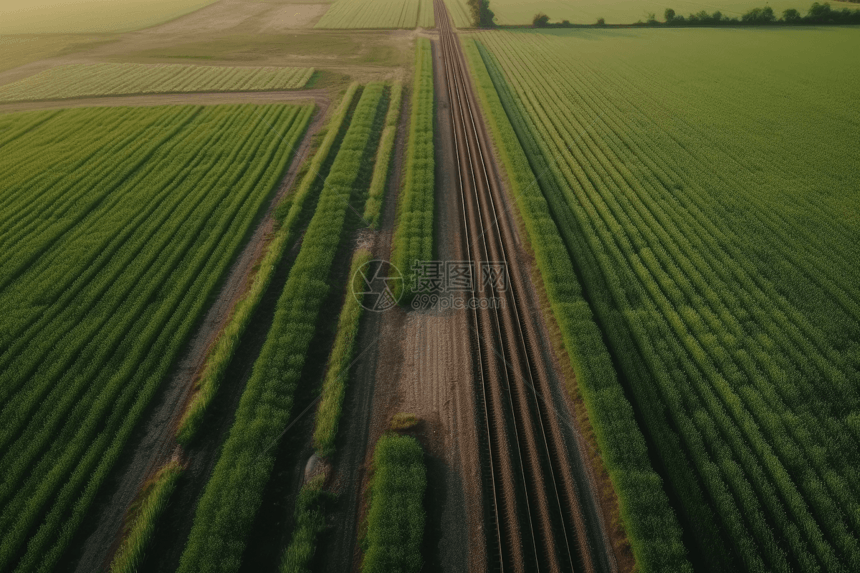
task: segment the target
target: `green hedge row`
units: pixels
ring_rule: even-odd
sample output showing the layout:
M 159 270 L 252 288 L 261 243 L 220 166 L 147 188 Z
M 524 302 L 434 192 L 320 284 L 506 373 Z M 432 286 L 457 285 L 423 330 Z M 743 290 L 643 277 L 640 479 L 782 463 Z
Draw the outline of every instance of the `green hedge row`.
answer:
M 525 153 L 537 153 L 534 149 L 523 150 L 529 143 L 520 139 L 511 122 L 518 122 L 511 106 L 503 105 L 503 99 L 511 97 L 504 79 L 496 68 L 489 53 L 473 40 L 466 40 L 464 45 L 476 86 L 500 155 L 510 178 L 510 185 L 527 232 L 554 315 L 561 331 L 564 345 L 573 367 L 604 462 L 619 499 L 621 515 L 637 564 L 641 571 L 690 571 L 678 523 L 663 488 L 661 479 L 654 471 L 649 461 L 646 442 L 635 420 L 632 408 L 625 396 L 591 309 L 585 298 L 570 258 L 540 187 L 533 184 L 536 178 Z
M 405 182 L 399 198 L 392 256 L 393 263 L 405 277 L 404 285 L 397 289 L 408 291 L 411 284 L 411 268 L 414 262 L 433 259 L 433 233 L 435 173 L 434 144 L 434 111 L 433 66 L 430 40 L 421 37 L 417 41 L 416 66 L 413 87 Z
M 383 84 L 370 84 L 364 89 L 344 139 L 324 184 L 318 205 L 305 235 L 301 249 L 277 304 L 273 322 L 239 404 L 235 420 L 215 468 L 198 504 L 192 529 L 178 569 L 179 573 L 238 570 L 249 533 L 275 460 L 274 445 L 289 422 L 294 398 L 323 303 L 329 290 L 328 280 L 364 155 L 370 145 L 375 150 L 374 125 L 383 91 Z
M 420 550 L 423 539 L 426 518 L 423 503 L 427 482 L 423 450 L 415 438 L 391 433 L 380 438 L 375 449 L 373 461 L 373 476 L 370 483 L 371 497 L 367 520 L 367 533 L 364 543 L 366 549 L 362 566 L 362 573 L 416 573 L 421 570 L 423 562 Z

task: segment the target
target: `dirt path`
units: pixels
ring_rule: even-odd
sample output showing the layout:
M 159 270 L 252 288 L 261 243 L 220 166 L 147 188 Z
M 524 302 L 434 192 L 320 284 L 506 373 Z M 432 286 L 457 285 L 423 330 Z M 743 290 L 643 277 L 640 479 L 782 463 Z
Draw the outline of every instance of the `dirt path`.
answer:
M 312 90 L 260 92 L 212 92 L 110 96 L 4 103 L 0 103 L 0 113 L 66 108 L 95 107 L 148 107 L 166 105 L 210 105 L 247 103 L 252 104 L 293 103 L 314 103 L 323 110 L 327 109 L 331 98 L 327 89 L 314 89 Z
M 263 255 L 265 246 L 274 228 L 273 209 L 293 185 L 301 165 L 309 153 L 312 136 L 321 128 L 328 109 L 328 99 L 321 99 L 322 104 L 317 111 L 278 188 L 266 211 L 252 233 L 249 240 L 232 265 L 216 297 L 186 348 L 180 360 L 154 399 L 148 413 L 125 450 L 126 454 L 117 465 L 96 499 L 87 524 L 83 527 L 66 560 L 66 570 L 82 573 L 96 571 L 107 564 L 118 542 L 124 515 L 143 483 L 177 451 L 174 439 L 175 429 L 193 387 L 193 383 L 199 375 L 210 347 L 218 333 L 225 326 L 234 306 L 249 285 L 255 265 Z M 203 453 L 197 453 L 202 458 L 211 456 L 212 460 L 196 459 L 192 465 L 209 466 L 217 454 L 218 448 L 211 448 Z M 232 421 L 232 410 L 221 421 L 229 426 Z M 209 473 L 191 477 L 205 480 Z

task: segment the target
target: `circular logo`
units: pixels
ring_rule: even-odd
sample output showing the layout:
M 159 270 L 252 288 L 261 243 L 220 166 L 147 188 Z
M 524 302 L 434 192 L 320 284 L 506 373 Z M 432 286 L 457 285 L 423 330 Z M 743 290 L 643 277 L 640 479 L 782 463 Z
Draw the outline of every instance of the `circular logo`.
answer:
M 396 306 L 403 291 L 403 277 L 399 269 L 387 261 L 381 260 L 371 260 L 361 266 L 352 277 L 351 289 L 356 299 L 362 307 L 368 310 L 378 312 L 384 311 Z

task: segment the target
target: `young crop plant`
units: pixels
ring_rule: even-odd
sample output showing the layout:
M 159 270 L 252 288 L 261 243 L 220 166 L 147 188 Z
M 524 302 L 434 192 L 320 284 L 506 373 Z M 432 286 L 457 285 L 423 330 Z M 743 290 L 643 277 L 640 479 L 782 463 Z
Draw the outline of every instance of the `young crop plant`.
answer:
M 367 517 L 367 532 L 363 543 L 365 550 L 361 569 L 363 573 L 389 573 L 394 571 L 406 573 L 416 573 L 421 570 L 423 563 L 420 549 L 423 541 L 426 517 L 423 503 L 427 482 L 423 449 L 414 437 L 389 433 L 381 437 L 376 444 L 373 459 L 373 475 L 370 482 L 370 499 Z
M 261 209 L 279 181 L 312 114 L 311 106 L 184 106 L 149 108 L 100 108 L 5 115 L 0 120 L 3 128 L 32 124 L 30 129 L 2 142 L 0 194 L 3 250 L 0 274 L 0 300 L 11 312 L 0 314 L 0 467 L 4 478 L 0 488 L 0 569 L 20 571 L 49 570 L 59 561 L 157 389 L 171 368 Z
M 74 64 L 54 67 L 24 79 L 0 87 L 0 101 L 47 100 L 110 95 L 237 91 L 266 91 L 296 89 L 303 88 L 314 73 L 314 68 L 239 67 L 201 66 L 177 64 L 120 64 L 101 63 L 97 64 Z
M 313 184 L 321 179 L 323 167 L 348 123 L 348 114 L 359 86 L 356 82 L 349 87 L 329 121 L 324 139 L 311 161 L 309 169 L 298 190 L 284 199 L 278 208 L 287 208 L 289 212 L 285 222 L 279 226 L 271 240 L 247 291 L 237 303 L 228 322 L 218 335 L 211 349 L 193 394 L 179 424 L 176 437 L 178 442 L 187 445 L 196 435 L 207 409 L 219 387 L 241 338 L 264 294 L 284 253 L 295 240 L 302 213 L 315 188 Z
M 296 521 L 292 538 L 285 552 L 279 569 L 280 573 L 305 573 L 311 570 L 311 566 L 317 547 L 317 538 L 325 529 L 325 505 L 335 496 L 324 490 L 325 475 L 321 474 L 312 478 L 302 486 L 296 502 L 295 517 Z
M 408 289 L 411 284 L 411 269 L 416 261 L 426 261 L 433 258 L 433 230 L 435 178 L 434 139 L 434 113 L 433 64 L 430 41 L 420 37 L 416 42 L 416 59 L 415 76 L 413 84 L 409 138 L 407 146 L 404 185 L 398 200 L 397 219 L 393 242 L 393 263 L 406 277 L 404 288 L 407 292 L 403 299 L 409 299 Z
M 375 152 L 378 136 L 374 129 L 380 112 L 384 86 L 374 82 L 364 88 L 345 136 L 323 185 L 318 205 L 303 239 L 302 246 L 278 301 L 272 324 L 239 403 L 234 422 L 216 465 L 197 506 L 193 526 L 179 565 L 179 572 L 208 570 L 231 571 L 238 570 L 251 526 L 262 499 L 263 491 L 270 478 L 275 456 L 273 448 L 290 419 L 295 391 L 300 381 L 305 361 L 329 287 L 328 281 L 348 213 L 350 198 L 355 194 L 361 168 Z
M 463 43 L 472 75 L 500 157 L 509 177 L 511 190 L 524 225 L 566 351 L 575 372 L 577 385 L 582 396 L 608 472 L 619 500 L 622 521 L 640 571 L 691 571 L 681 537 L 681 531 L 658 476 L 652 468 L 644 438 L 635 421 L 632 409 L 619 382 L 610 356 L 546 202 L 539 186 L 534 185 L 535 177 L 524 149 L 512 124 L 520 124 L 521 118 L 507 114 L 501 102 L 510 98 L 511 94 L 491 56 L 474 40 L 468 39 Z
M 142 494 L 142 498 L 134 509 L 134 518 L 125 537 L 122 542 L 110 565 L 110 573 L 132 573 L 137 571 L 143 559 L 147 545 L 151 538 L 157 523 L 164 511 L 183 471 L 181 464 L 172 459 L 168 464 L 161 468 L 154 478 L 145 488 Z
M 363 249 L 356 252 L 353 258 L 350 270 L 350 283 L 346 290 L 345 300 L 339 319 L 336 337 L 323 383 L 322 395 L 316 415 L 313 438 L 314 446 L 319 456 L 326 457 L 334 453 L 336 436 L 351 365 L 355 351 L 360 319 L 362 314 L 361 294 L 354 294 L 352 279 L 363 265 L 373 259 L 370 251 Z
M 378 229 L 386 187 L 391 169 L 391 161 L 400 115 L 402 92 L 402 85 L 399 81 L 391 86 L 390 102 L 374 166 L 374 170 L 363 217 L 368 226 L 373 229 Z
M 860 482 L 856 471 L 860 456 L 851 421 L 860 408 L 860 322 L 857 223 L 850 215 L 858 190 L 850 184 L 850 131 L 843 127 L 858 120 L 858 110 L 844 107 L 858 87 L 855 79 L 845 80 L 833 63 L 849 41 L 846 30 L 808 30 L 801 47 L 793 30 L 775 30 L 764 44 L 748 29 L 726 44 L 724 30 L 703 30 L 685 38 L 656 37 L 632 59 L 618 57 L 633 47 L 623 41 L 608 51 L 575 35 L 480 34 L 484 59 L 533 172 L 543 174 L 538 183 L 595 316 L 668 486 L 698 565 L 711 570 L 850 571 L 860 566 Z M 829 101 L 816 111 L 794 102 L 778 112 L 761 112 L 773 91 Z M 686 56 L 703 62 L 695 72 L 675 70 L 665 57 L 682 46 Z M 757 80 L 793 54 L 799 57 L 766 87 Z M 760 47 L 755 63 L 745 60 L 744 49 Z M 813 85 L 797 81 L 799 71 L 815 79 Z M 718 64 L 711 49 L 722 45 Z

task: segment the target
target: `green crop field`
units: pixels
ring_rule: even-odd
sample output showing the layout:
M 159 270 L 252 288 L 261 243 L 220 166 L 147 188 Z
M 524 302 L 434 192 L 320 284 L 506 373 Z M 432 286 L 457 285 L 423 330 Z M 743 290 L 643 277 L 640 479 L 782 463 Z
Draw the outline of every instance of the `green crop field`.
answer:
M 143 64 L 105 64 L 76 64 L 56 67 L 11 84 L 0 86 L 0 102 L 57 99 L 92 96 L 189 92 L 262 91 L 301 89 L 315 72 L 312 68 L 237 67 L 201 66 L 174 64 L 151 65 Z
M 30 571 L 53 568 L 80 526 L 93 499 L 186 340 L 283 171 L 310 119 L 312 106 L 202 106 L 103 108 L 0 115 L 0 210 L 2 214 L 0 296 L 4 310 L 0 319 L 0 467 L 4 479 L 0 488 L 0 570 Z
M 479 51 L 542 191 L 631 400 L 678 503 L 675 508 L 693 545 L 688 548 L 708 570 L 855 571 L 860 567 L 860 304 L 860 234 L 857 138 L 860 115 L 854 101 L 860 87 L 860 72 L 838 62 L 859 44 L 858 29 L 830 28 L 769 30 L 636 30 L 479 33 Z
M 555 24 L 565 19 L 574 24 L 593 24 L 600 18 L 604 18 L 607 24 L 630 24 L 647 20 L 651 13 L 660 21 L 667 7 L 684 16 L 704 10 L 710 13 L 718 10 L 725 16 L 736 18 L 751 9 L 768 4 L 779 17 L 785 9 L 794 8 L 805 14 L 813 0 L 782 0 L 764 2 L 757 0 L 718 0 L 713 2 L 698 0 L 572 0 L 491 0 L 490 9 L 495 13 L 497 25 L 529 25 L 537 13 L 546 13 Z M 471 27 L 465 0 L 446 0 L 457 27 Z M 833 9 L 857 8 L 857 4 L 836 1 L 830 3 Z
M 419 27 L 434 28 L 434 17 L 432 0 L 337 0 L 316 24 L 315 28 L 412 28 Z
M 0 34 L 86 33 L 120 32 L 149 27 L 178 17 L 213 3 L 215 0 L 47 0 L 33 2 L 29 0 L 4 0 L 0 5 Z

